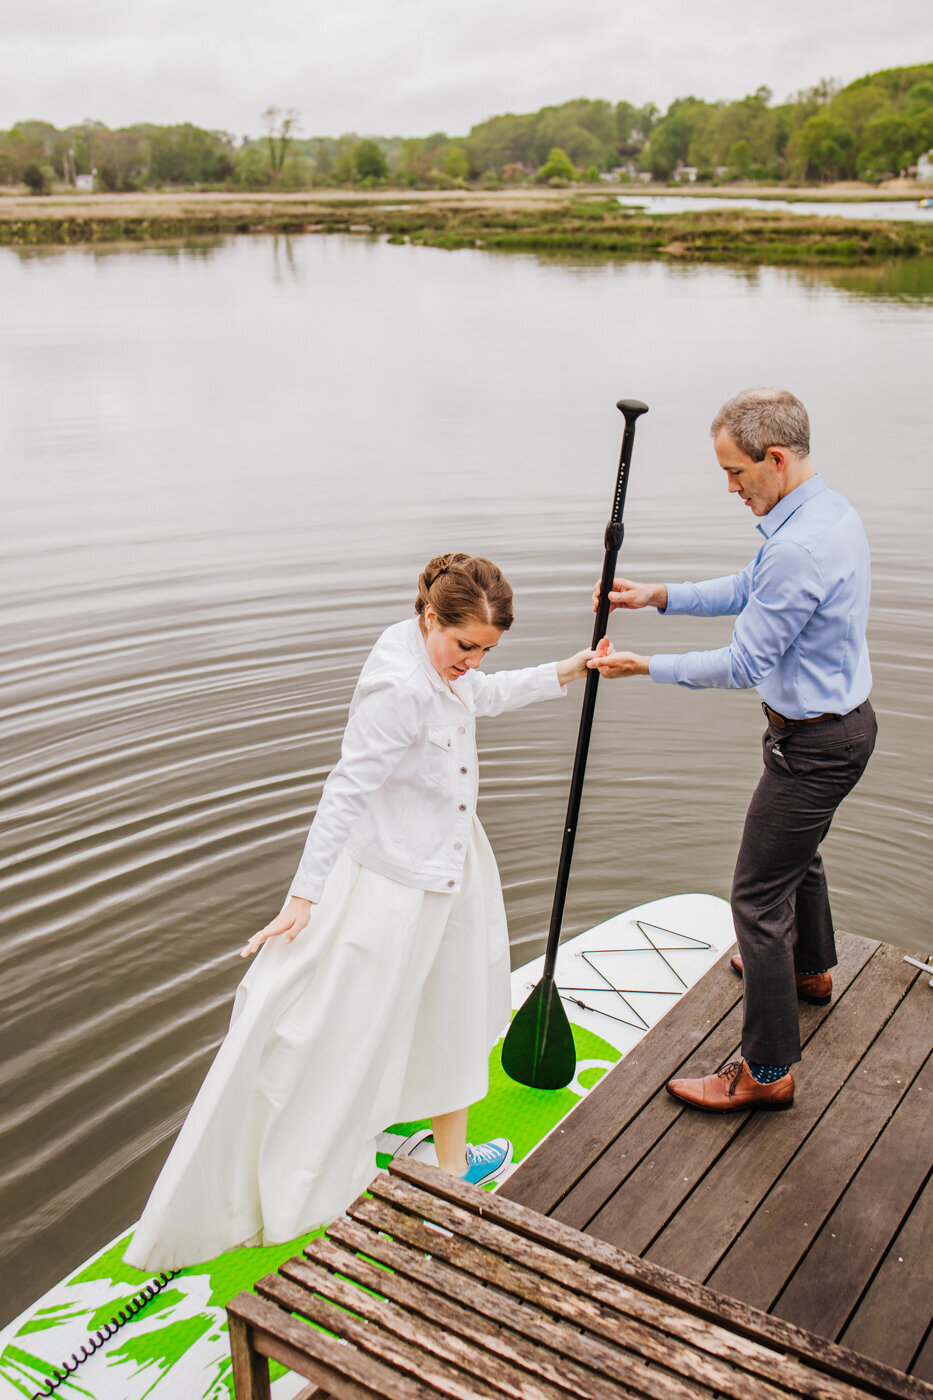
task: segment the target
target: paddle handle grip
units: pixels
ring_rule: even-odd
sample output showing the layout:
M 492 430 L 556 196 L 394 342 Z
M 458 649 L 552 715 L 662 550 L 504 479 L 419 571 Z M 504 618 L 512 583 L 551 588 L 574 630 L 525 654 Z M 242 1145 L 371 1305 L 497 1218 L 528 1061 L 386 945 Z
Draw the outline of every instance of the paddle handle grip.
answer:
M 543 978 L 553 978 L 568 887 L 598 687 L 599 671 L 593 668 L 587 673 L 576 748 L 543 969 Z M 646 405 L 636 400 L 621 400 L 617 405 L 625 420 L 612 512 L 604 537 L 604 557 L 592 644 L 593 649 L 606 633 L 610 607 L 609 598 L 624 532 L 621 518 L 625 500 L 637 418 L 649 410 Z

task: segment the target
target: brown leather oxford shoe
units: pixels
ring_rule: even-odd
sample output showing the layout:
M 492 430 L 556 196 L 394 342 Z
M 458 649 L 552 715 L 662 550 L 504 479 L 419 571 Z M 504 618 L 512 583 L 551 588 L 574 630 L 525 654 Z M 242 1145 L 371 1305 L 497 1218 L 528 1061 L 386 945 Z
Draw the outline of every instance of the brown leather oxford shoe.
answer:
M 832 975 L 828 972 L 805 974 L 795 973 L 795 978 L 798 998 L 807 1002 L 819 1005 L 826 1005 L 830 1003 L 832 991 Z M 740 954 L 731 956 L 730 965 L 737 975 L 743 976 L 743 966 Z
M 695 1079 L 673 1079 L 665 1085 L 670 1095 L 692 1107 L 708 1113 L 729 1113 L 755 1109 L 764 1110 L 786 1110 L 793 1106 L 795 1087 L 794 1074 L 789 1070 L 784 1076 L 770 1084 L 761 1084 L 752 1076 L 744 1058 L 726 1065 L 715 1074 Z

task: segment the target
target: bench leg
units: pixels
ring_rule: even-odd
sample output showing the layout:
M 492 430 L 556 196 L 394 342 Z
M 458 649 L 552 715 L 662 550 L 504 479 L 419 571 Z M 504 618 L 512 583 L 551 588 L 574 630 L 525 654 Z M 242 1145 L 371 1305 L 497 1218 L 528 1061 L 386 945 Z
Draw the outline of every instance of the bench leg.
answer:
M 251 1328 L 244 1320 L 228 1315 L 230 1344 L 233 1367 L 234 1388 L 236 1400 L 271 1400 L 271 1391 L 268 1359 L 255 1351 L 251 1343 Z

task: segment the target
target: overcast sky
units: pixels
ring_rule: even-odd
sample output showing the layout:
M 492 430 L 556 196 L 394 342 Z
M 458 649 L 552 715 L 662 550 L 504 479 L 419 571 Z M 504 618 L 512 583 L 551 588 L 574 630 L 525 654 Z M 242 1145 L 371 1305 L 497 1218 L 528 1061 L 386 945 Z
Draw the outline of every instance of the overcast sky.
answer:
M 260 133 L 260 113 L 271 104 L 300 110 L 302 134 L 465 134 L 473 124 L 497 113 L 528 111 L 577 96 L 656 103 L 662 110 L 676 96 L 735 99 L 765 83 L 779 100 L 828 76 L 846 82 L 879 68 L 933 61 L 933 2 L 917 0 L 784 0 L 777 6 L 721 0 L 517 0 L 58 0 L 0 0 L 0 129 L 20 119 L 42 118 L 62 127 L 92 117 L 113 127 L 137 121 L 190 122 L 240 135 Z

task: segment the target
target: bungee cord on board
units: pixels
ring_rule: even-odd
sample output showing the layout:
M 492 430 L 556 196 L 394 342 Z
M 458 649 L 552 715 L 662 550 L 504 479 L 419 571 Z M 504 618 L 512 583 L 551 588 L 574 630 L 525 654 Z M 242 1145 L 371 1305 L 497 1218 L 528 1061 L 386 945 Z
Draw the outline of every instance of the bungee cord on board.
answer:
M 43 1388 L 33 1393 L 31 1400 L 47 1400 L 78 1370 L 79 1366 L 93 1355 L 121 1328 L 139 1313 L 146 1304 L 166 1287 L 182 1270 L 176 1270 L 169 1272 L 162 1272 L 148 1283 L 131 1298 L 124 1308 L 119 1310 L 112 1318 L 88 1338 L 69 1359 L 53 1369 L 53 1375 L 47 1379 Z
M 679 932 L 648 923 L 642 920 L 635 920 L 636 926 L 646 941 L 648 947 L 594 949 L 584 951 L 579 955 L 606 986 L 602 987 L 587 986 L 583 987 L 557 986 L 560 997 L 582 1009 L 618 1022 L 639 1031 L 648 1031 L 649 1025 L 628 998 L 633 995 L 656 995 L 679 996 L 689 986 L 664 954 L 670 952 L 711 950 L 711 944 Z M 618 987 L 592 959 L 603 955 L 642 954 L 653 950 L 680 984 L 679 988 L 666 988 Z M 590 1005 L 571 993 L 579 992 L 602 993 L 607 992 L 615 994 L 635 1020 L 630 1020 L 599 1007 Z M 679 944 L 662 946 L 652 938 L 649 928 L 657 934 L 667 934 L 682 940 Z

